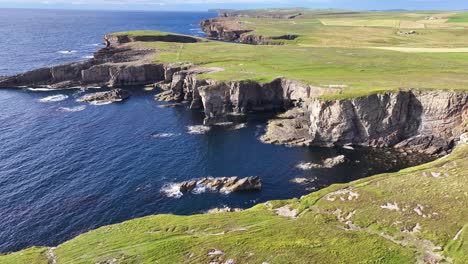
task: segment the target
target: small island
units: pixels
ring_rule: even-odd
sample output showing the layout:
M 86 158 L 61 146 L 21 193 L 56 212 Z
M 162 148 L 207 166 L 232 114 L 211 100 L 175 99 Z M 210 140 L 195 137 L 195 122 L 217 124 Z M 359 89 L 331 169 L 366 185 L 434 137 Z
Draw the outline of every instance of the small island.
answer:
M 204 123 L 208 126 L 228 121 L 228 115 L 263 112 L 282 112 L 276 118 L 271 119 L 261 139 L 265 143 L 293 146 L 394 148 L 403 154 L 419 152 L 440 158 L 435 161 L 393 173 L 378 175 L 345 184 L 338 184 L 296 199 L 267 202 L 246 210 L 220 209 L 210 213 L 190 216 L 158 215 L 140 218 L 90 231 L 55 247 L 36 247 L 0 256 L 0 263 L 305 263 L 312 259 L 317 263 L 358 263 L 364 259 L 373 263 L 465 263 L 468 252 L 468 238 L 466 206 L 468 202 L 466 187 L 468 173 L 468 48 L 468 26 L 465 13 L 444 11 L 432 16 L 426 12 L 348 12 L 298 9 L 276 10 L 237 11 L 219 10 L 219 17 L 202 21 L 200 25 L 209 38 L 203 38 L 156 31 L 138 31 L 114 33 L 105 36 L 111 46 L 100 50 L 89 60 L 40 69 L 0 79 L 0 87 L 45 87 L 54 89 L 73 87 L 106 87 L 112 91 L 87 98 L 114 101 L 124 100 L 129 96 L 124 90 L 136 86 L 151 86 L 159 90 L 156 99 L 173 102 L 188 102 L 189 108 L 203 110 L 205 115 Z

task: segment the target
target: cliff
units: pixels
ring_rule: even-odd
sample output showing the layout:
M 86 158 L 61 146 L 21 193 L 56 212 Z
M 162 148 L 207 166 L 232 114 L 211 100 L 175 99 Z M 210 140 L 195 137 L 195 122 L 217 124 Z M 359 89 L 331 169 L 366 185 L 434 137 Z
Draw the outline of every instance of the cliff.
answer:
M 207 36 L 209 38 L 225 41 L 236 42 L 244 44 L 259 45 L 282 45 L 284 44 L 283 40 L 293 40 L 298 37 L 298 35 L 292 34 L 287 34 L 276 36 L 264 36 L 256 34 L 252 34 L 253 30 L 246 27 L 244 23 L 235 19 L 220 17 L 222 18 L 215 18 L 203 20 L 200 23 L 202 30 Z
M 402 91 L 389 93 L 376 94 L 358 98 L 325 101 L 318 99 L 310 100 L 302 105 L 300 114 L 293 114 L 288 118 L 271 121 L 263 140 L 270 143 L 295 145 L 298 140 L 303 144 L 321 146 L 334 146 L 355 145 L 377 147 L 393 147 L 433 154 L 447 153 L 453 146 L 459 135 L 467 130 L 468 114 L 468 94 L 463 92 L 445 91 Z M 304 118 L 300 129 L 306 129 L 308 133 L 302 133 L 301 137 L 297 136 L 298 127 L 291 124 L 295 118 Z
M 85 61 L 65 64 L 30 71 L 13 76 L 0 78 L 0 88 L 10 88 L 26 86 L 33 87 L 45 87 L 54 89 L 76 87 L 90 87 L 95 86 L 118 87 L 146 85 L 172 78 L 173 66 L 166 64 L 159 64 L 154 62 L 155 50 L 139 47 L 131 44 L 134 42 L 153 42 L 157 41 L 168 42 L 193 43 L 201 40 L 193 37 L 162 33 L 158 32 L 158 34 L 131 35 L 127 34 L 109 35 L 105 37 L 111 42 L 111 47 L 102 49 L 95 53 L 93 58 Z M 180 66 L 174 66 L 174 68 L 180 70 Z
M 467 131 L 468 94 L 463 91 L 425 91 L 411 90 L 372 94 L 348 99 L 325 100 L 320 97 L 325 94 L 339 93 L 341 88 L 320 87 L 306 84 L 286 78 L 277 78 L 270 82 L 262 83 L 253 80 L 223 81 L 207 78 L 208 74 L 223 73 L 224 67 L 203 67 L 185 63 L 155 63 L 154 58 L 160 51 L 156 49 L 146 48 L 142 45 L 132 45 L 133 41 L 153 43 L 157 40 L 166 42 L 177 41 L 186 41 L 191 44 L 196 38 L 166 35 L 136 35 L 120 34 L 109 36 L 112 47 L 103 49 L 96 53 L 93 59 L 84 62 L 72 63 L 31 71 L 15 76 L 0 79 L 0 87 L 34 86 L 56 88 L 79 86 L 96 86 L 119 87 L 154 84 L 166 91 L 157 96 L 160 100 L 173 101 L 189 101 L 191 109 L 203 109 L 205 113 L 205 125 L 211 125 L 227 121 L 230 113 L 243 113 L 265 111 L 289 111 L 277 119 L 270 121 L 267 131 L 262 140 L 267 143 L 293 145 L 318 146 L 340 146 L 351 145 L 377 147 L 394 147 L 412 151 L 420 151 L 430 154 L 443 154 L 449 152 L 460 134 Z
M 205 124 L 209 125 L 227 121 L 229 113 L 242 113 L 264 111 L 281 111 L 291 109 L 279 119 L 270 122 L 266 134 L 261 138 L 264 142 L 277 144 L 319 146 L 337 146 L 354 145 L 376 147 L 393 147 L 433 154 L 443 154 L 449 152 L 460 135 L 467 130 L 468 114 L 468 94 L 464 92 L 448 91 L 419 91 L 415 90 L 391 92 L 349 99 L 325 100 L 319 97 L 325 93 L 329 93 L 330 89 L 320 88 L 281 78 L 263 84 L 252 81 L 241 81 L 219 82 L 212 80 L 197 80 L 198 72 L 183 71 L 175 74 L 167 91 L 158 98 L 169 101 L 189 101 L 191 109 L 205 109 Z

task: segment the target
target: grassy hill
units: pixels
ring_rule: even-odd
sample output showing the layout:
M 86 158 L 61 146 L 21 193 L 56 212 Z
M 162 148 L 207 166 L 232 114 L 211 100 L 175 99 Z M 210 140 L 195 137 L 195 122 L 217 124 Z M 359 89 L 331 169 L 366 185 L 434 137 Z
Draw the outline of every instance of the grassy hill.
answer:
M 468 144 L 461 144 L 451 155 L 434 162 L 394 173 L 379 175 L 343 185 L 335 185 L 298 199 L 269 202 L 241 212 L 184 216 L 164 215 L 150 216 L 100 228 L 79 236 L 52 249 L 43 247 L 33 248 L 0 257 L 0 263 L 8 264 L 31 263 L 80 263 L 209 263 L 214 260 L 223 263 L 392 263 L 439 262 L 465 263 L 468 252 L 468 212 L 466 208 L 468 197 L 466 186 L 468 179 Z

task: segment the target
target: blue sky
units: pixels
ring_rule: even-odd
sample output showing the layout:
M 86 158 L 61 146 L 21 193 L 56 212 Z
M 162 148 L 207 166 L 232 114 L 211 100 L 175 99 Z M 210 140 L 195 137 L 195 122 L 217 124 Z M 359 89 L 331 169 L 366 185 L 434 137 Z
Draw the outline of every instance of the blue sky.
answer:
M 211 8 L 222 8 L 245 9 L 272 7 L 294 7 L 325 8 L 336 8 L 366 10 L 375 9 L 413 9 L 428 10 L 432 9 L 445 10 L 453 10 L 468 9 L 468 0 L 304 0 L 300 1 L 294 0 L 274 0 L 270 1 L 258 0 L 155 0 L 0 0 L 0 7 L 21 8 L 48 8 L 81 9 L 105 9 L 128 10 L 205 10 Z

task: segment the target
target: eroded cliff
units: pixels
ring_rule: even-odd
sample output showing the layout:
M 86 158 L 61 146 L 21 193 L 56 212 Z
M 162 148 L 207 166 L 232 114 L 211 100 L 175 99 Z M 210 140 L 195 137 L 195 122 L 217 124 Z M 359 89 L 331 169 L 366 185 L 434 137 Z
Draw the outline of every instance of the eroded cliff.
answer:
M 120 34 L 116 40 L 112 40 L 113 46 L 101 50 L 90 60 L 40 69 L 13 76 L 0 78 L 0 87 L 19 87 L 23 86 L 56 88 L 96 86 L 119 87 L 154 84 L 164 90 L 157 98 L 168 101 L 188 101 L 191 109 L 204 109 L 206 126 L 226 121 L 231 113 L 243 113 L 265 111 L 288 111 L 269 123 L 267 131 L 262 140 L 267 143 L 293 145 L 318 146 L 338 146 L 353 145 L 377 147 L 393 147 L 425 152 L 431 154 L 441 154 L 450 151 L 458 136 L 467 131 L 468 101 L 468 93 L 461 91 L 428 91 L 408 90 L 383 93 L 348 99 L 325 100 L 320 99 L 320 95 L 339 92 L 341 88 L 319 87 L 284 78 L 278 78 L 266 83 L 261 83 L 249 80 L 229 81 L 224 82 L 206 78 L 207 74 L 225 70 L 218 67 L 202 67 L 187 63 L 162 64 L 154 62 L 154 57 L 158 51 L 153 49 L 146 49 L 128 42 L 141 41 L 137 36 L 119 41 Z
M 349 99 L 324 100 L 319 97 L 323 94 L 333 92 L 328 88 L 315 87 L 283 78 L 276 79 L 271 82 L 262 84 L 250 80 L 241 81 L 219 82 L 212 80 L 198 80 L 197 74 L 207 72 L 205 71 L 182 71 L 175 74 L 166 92 L 162 93 L 158 98 L 169 101 L 189 101 L 192 109 L 205 109 L 205 124 L 210 125 L 227 121 L 229 113 L 241 113 L 265 111 L 277 111 L 290 110 L 270 122 L 266 133 L 262 138 L 263 142 L 277 144 L 316 146 L 339 146 L 352 145 L 376 147 L 394 147 L 431 154 L 442 154 L 450 151 L 458 136 L 467 130 L 468 110 L 468 94 L 464 92 L 450 91 L 422 91 L 414 90 L 390 92 Z

